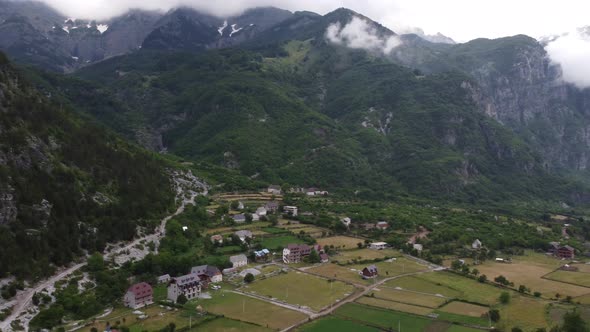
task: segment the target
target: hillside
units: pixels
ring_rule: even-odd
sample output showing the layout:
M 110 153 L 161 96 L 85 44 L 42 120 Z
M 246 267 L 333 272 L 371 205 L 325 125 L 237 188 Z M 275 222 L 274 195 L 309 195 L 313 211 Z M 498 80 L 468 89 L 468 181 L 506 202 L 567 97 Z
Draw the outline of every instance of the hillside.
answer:
M 200 160 L 238 170 L 243 174 L 267 181 L 305 186 L 321 186 L 366 198 L 418 197 L 478 204 L 545 199 L 574 203 L 584 189 L 571 184 L 568 179 L 545 172 L 540 154 L 513 132 L 479 111 L 464 84 L 477 84 L 467 75 L 460 72 L 423 76 L 365 51 L 333 46 L 321 40 L 313 39 L 305 41 L 292 41 L 280 46 L 257 47 L 250 51 L 235 49 L 207 52 L 196 56 L 191 54 L 145 51 L 109 60 L 80 71 L 75 77 L 60 81 L 67 87 L 61 90 L 83 109 L 135 140 L 157 151 L 164 150 L 192 160 Z M 107 98 L 101 104 L 88 106 L 83 97 L 96 94 Z
M 0 277 L 10 273 L 16 276 L 38 278 L 51 274 L 55 266 L 61 266 L 88 252 L 102 251 L 107 243 L 134 238 L 138 226 L 153 228 L 155 219 L 173 206 L 173 196 L 169 176 L 165 170 L 167 164 L 154 155 L 124 141 L 111 132 L 91 122 L 35 90 L 2 54 L 0 60 L 0 158 L 0 236 L 3 246 L 0 255 Z

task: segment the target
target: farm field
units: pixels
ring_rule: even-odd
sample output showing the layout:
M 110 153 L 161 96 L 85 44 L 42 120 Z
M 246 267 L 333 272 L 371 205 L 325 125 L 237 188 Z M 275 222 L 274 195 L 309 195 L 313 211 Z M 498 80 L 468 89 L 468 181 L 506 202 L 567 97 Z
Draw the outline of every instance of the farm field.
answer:
M 260 300 L 230 292 L 222 292 L 216 294 L 212 299 L 204 300 L 199 300 L 199 304 L 206 310 L 212 313 L 224 315 L 229 318 L 252 323 L 275 329 L 282 329 L 292 325 L 306 318 L 307 316 L 299 312 L 280 307 Z
M 335 313 L 336 316 L 362 321 L 371 324 L 379 326 L 386 329 L 394 327 L 400 326 L 404 332 L 422 332 L 432 321 L 431 319 L 424 317 L 387 310 L 370 307 L 359 304 L 348 303 L 337 309 Z
M 446 332 L 481 332 L 482 330 L 477 329 L 463 326 L 457 325 L 453 325 L 447 329 Z
M 336 261 L 341 264 L 348 264 L 352 263 L 352 260 L 366 260 L 381 259 L 387 257 L 395 257 L 400 256 L 399 252 L 394 250 L 383 250 L 361 249 L 354 250 L 347 250 L 339 252 L 338 254 L 331 257 L 333 261 Z
M 385 283 L 385 286 L 392 287 L 399 287 L 404 290 L 408 290 L 415 291 L 432 294 L 439 294 L 449 298 L 454 298 L 458 297 L 462 294 L 461 291 L 456 290 L 442 285 L 438 285 L 437 283 L 425 280 L 415 276 L 409 276 L 392 280 Z
M 379 329 L 367 326 L 348 320 L 337 318 L 332 316 L 332 317 L 323 318 L 319 320 L 314 321 L 301 327 L 298 331 L 303 332 L 380 332 Z
M 398 311 L 419 315 L 425 316 L 432 312 L 433 310 L 429 308 L 418 306 L 412 305 L 376 298 L 364 296 L 360 298 L 355 302 L 367 305 L 376 307 Z
M 249 323 L 238 321 L 225 318 L 218 318 L 211 321 L 204 323 L 200 325 L 196 328 L 197 331 L 218 332 L 268 332 L 273 331 L 272 329 L 256 325 Z
M 590 305 L 590 294 L 589 294 L 574 298 L 574 300 L 576 303 L 579 302 L 582 304 Z
M 487 307 L 466 303 L 464 302 L 454 301 L 450 303 L 439 309 L 440 311 L 449 313 L 474 317 L 481 317 L 489 311 L 489 308 Z
M 358 249 L 357 243 L 364 243 L 364 240 L 357 238 L 345 236 L 334 236 L 332 237 L 321 238 L 316 241 L 322 246 L 327 246 L 325 245 L 331 246 L 332 244 L 335 248 L 346 249 Z
M 374 265 L 377 267 L 379 275 L 378 279 L 383 279 L 388 277 L 392 277 L 398 275 L 422 271 L 427 271 L 428 267 L 420 264 L 412 260 L 406 258 L 402 257 L 390 262 L 385 261 L 372 264 L 372 263 L 353 265 L 349 267 L 361 271 L 365 267 L 369 265 Z
M 114 310 L 108 315 L 93 322 L 90 322 L 89 325 L 77 330 L 83 332 L 90 332 L 92 328 L 96 328 L 100 331 L 104 330 L 107 322 L 113 323 L 118 321 L 121 322 L 134 322 L 128 325 L 128 326 L 132 332 L 140 332 L 144 330 L 158 330 L 168 325 L 169 323 L 174 322 L 178 328 L 181 328 L 189 325 L 189 314 L 184 311 L 175 311 L 162 308 L 156 305 L 153 305 L 146 308 L 142 308 L 141 310 L 148 318 L 140 321 L 137 319 L 138 315 L 132 313 L 135 311 L 128 308 L 119 308 Z M 196 317 L 193 313 L 193 323 L 198 323 L 198 319 L 194 318 Z
M 295 244 L 303 242 L 294 235 L 280 235 L 282 236 L 268 237 L 261 239 L 261 244 L 263 248 L 267 248 L 270 250 L 275 250 L 279 248 L 283 248 L 290 244 Z
M 290 272 L 285 274 L 280 274 L 276 276 L 262 280 L 256 281 L 250 285 L 244 286 L 243 291 L 267 297 L 277 298 L 282 301 L 292 304 L 310 308 L 314 310 L 319 310 L 346 297 L 354 292 L 354 287 L 338 281 L 330 282 L 326 279 L 310 275 L 300 272 Z
M 376 298 L 408 304 L 426 307 L 431 308 L 436 308 L 442 305 L 446 302 L 445 298 L 432 295 L 428 295 L 407 291 L 395 290 L 397 289 L 383 287 L 379 287 L 372 292 Z
M 321 275 L 328 278 L 333 278 L 357 284 L 369 284 L 374 281 L 366 280 L 362 279 L 359 275 L 359 271 L 350 267 L 346 267 L 331 263 L 327 264 L 324 264 L 310 268 L 307 271 Z
M 262 222 L 254 222 L 250 224 L 245 223 L 245 224 L 236 225 L 234 226 L 220 227 L 209 229 L 206 232 L 207 235 L 220 234 L 228 234 L 236 231 L 245 229 L 249 230 L 253 230 L 270 226 L 270 222 L 264 222 L 260 221 Z
M 567 283 L 574 284 L 585 287 L 590 287 L 590 273 L 568 271 L 558 270 L 545 276 L 546 279 Z M 586 292 L 590 293 L 590 288 L 588 288 Z
M 581 273 L 586 273 L 590 274 L 590 264 L 572 264 L 573 267 L 577 267 Z
M 501 290 L 493 286 L 480 283 L 476 281 L 447 272 L 435 272 L 431 273 L 426 273 L 414 276 L 414 278 L 425 281 L 449 288 L 460 293 L 459 294 L 458 298 L 468 301 L 473 302 L 491 305 L 497 303 Z
M 589 290 L 587 288 L 541 278 L 552 272 L 563 263 L 553 258 L 540 254 L 528 252 L 525 256 L 514 257 L 511 264 L 493 262 L 489 261 L 477 266 L 481 274 L 485 274 L 491 280 L 500 275 L 505 276 L 509 281 L 514 282 L 515 286 L 524 285 L 529 288 L 534 292 L 537 291 L 542 293 L 543 297 L 550 298 L 558 293 L 564 296 L 578 296 L 587 294 Z
M 499 308 L 502 319 L 500 321 L 499 327 L 504 327 L 507 331 L 513 327 L 517 326 L 526 330 L 533 330 L 542 327 L 550 327 L 547 314 L 546 313 L 546 309 L 549 302 L 539 299 L 535 299 L 522 296 L 515 293 L 512 297 L 510 303 Z

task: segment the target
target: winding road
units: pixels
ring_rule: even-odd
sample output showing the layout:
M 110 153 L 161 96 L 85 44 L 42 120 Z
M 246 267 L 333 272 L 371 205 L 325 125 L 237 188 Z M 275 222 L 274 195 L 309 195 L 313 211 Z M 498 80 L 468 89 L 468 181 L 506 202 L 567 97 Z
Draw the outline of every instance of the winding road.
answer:
M 173 179 L 175 185 L 177 201 L 180 199 L 181 203 L 175 212 L 167 216 L 162 219 L 156 233 L 147 235 L 136 239 L 122 247 L 116 246 L 111 246 L 104 254 L 105 260 L 110 259 L 125 253 L 143 242 L 152 242 L 156 243 L 156 252 L 160 241 L 165 235 L 165 230 L 167 222 L 174 217 L 184 212 L 185 208 L 188 204 L 194 205 L 196 197 L 200 195 L 208 195 L 208 185 L 194 177 L 189 171 L 189 180 L 176 178 Z M 82 262 L 58 271 L 55 275 L 36 284 L 18 293 L 13 301 L 12 313 L 0 322 L 0 330 L 4 332 L 13 331 L 11 324 L 20 318 L 25 332 L 28 332 L 28 323 L 33 315 L 28 315 L 31 317 L 20 317 L 26 315 L 29 310 L 33 308 L 32 299 L 35 294 L 53 286 L 57 282 L 63 280 L 87 264 L 86 262 Z M 132 256 L 127 256 L 122 260 L 129 260 Z M 200 189 L 198 192 L 193 189 Z M 191 198 L 186 198 L 187 194 Z M 186 188 L 192 186 L 192 189 Z

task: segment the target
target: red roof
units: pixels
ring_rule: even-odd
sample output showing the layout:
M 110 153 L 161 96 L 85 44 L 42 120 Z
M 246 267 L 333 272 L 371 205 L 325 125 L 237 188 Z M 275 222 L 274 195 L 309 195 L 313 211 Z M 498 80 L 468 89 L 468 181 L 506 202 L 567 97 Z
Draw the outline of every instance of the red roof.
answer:
M 143 282 L 132 285 L 127 291 L 133 293 L 136 297 L 140 298 L 146 296 L 153 295 L 153 290 L 151 286 L 147 283 L 146 282 Z

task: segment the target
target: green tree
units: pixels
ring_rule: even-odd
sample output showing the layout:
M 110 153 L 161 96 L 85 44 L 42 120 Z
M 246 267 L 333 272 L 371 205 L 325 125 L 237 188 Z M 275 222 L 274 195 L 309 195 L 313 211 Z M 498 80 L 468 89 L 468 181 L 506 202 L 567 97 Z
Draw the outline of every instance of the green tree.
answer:
M 487 276 L 484 274 L 483 274 L 479 276 L 478 279 L 479 282 L 484 283 L 487 281 Z
M 100 253 L 96 252 L 90 256 L 87 261 L 87 269 L 91 272 L 96 272 L 101 271 L 105 269 L 105 264 L 103 256 Z
M 510 301 L 510 297 L 511 299 L 510 293 L 506 292 L 502 292 L 500 295 L 499 299 L 502 304 L 508 304 Z
M 589 330 L 587 323 L 584 321 L 577 310 L 575 310 L 566 313 L 563 318 L 564 323 L 561 329 L 564 332 L 588 332 Z
M 183 294 L 180 294 L 177 298 L 177 303 L 181 304 L 182 305 L 186 304 L 188 301 L 187 297 Z
M 310 264 L 311 263 L 319 263 L 321 261 L 319 253 L 314 249 L 313 249 L 310 254 L 308 258 Z
M 459 271 L 462 268 L 463 264 L 460 260 L 454 260 L 451 264 L 451 269 L 455 271 Z
M 253 274 L 251 273 L 247 273 L 249 274 L 246 274 L 244 278 L 244 282 L 249 283 L 253 282 L 255 278 Z
M 500 319 L 500 314 L 499 310 L 495 309 L 493 309 L 488 312 L 488 313 L 490 320 L 494 322 L 498 322 Z

